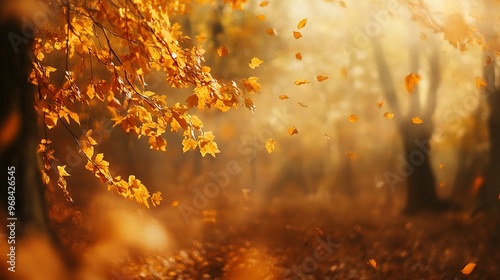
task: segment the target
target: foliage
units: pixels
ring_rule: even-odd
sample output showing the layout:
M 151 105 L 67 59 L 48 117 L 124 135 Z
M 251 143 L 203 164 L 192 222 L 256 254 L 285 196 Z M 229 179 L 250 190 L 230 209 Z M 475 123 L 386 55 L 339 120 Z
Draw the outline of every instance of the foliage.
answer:
M 45 138 L 41 140 L 38 151 L 42 156 L 44 164 L 42 174 L 44 183 L 50 183 L 52 174 L 69 201 L 71 199 L 65 178 L 70 175 L 55 157 L 47 131 L 59 125 L 66 127 L 73 136 L 80 151 L 88 159 L 85 167 L 110 189 L 125 197 L 149 207 L 148 200 L 155 206 L 161 202 L 161 193 L 150 194 L 146 187 L 132 174 L 127 179 L 112 175 L 109 162 L 105 159 L 104 154 L 97 151 L 98 142 L 92 138 L 92 128 L 79 136 L 70 130 L 70 122 L 80 126 L 81 108 L 91 108 L 103 103 L 107 107 L 110 119 L 126 132 L 140 137 L 147 137 L 150 148 L 159 151 L 167 151 L 167 141 L 163 136 L 169 131 L 183 133 L 183 151 L 198 149 L 204 157 L 207 153 L 215 157 L 219 151 L 212 132 L 203 130 L 203 122 L 190 111 L 194 108 L 200 110 L 215 108 L 223 112 L 241 105 L 253 108 L 253 104 L 240 88 L 237 81 L 226 82 L 215 79 L 210 72 L 210 68 L 204 65 L 203 48 L 182 46 L 179 42 L 186 39 L 179 24 L 170 22 L 169 15 L 176 13 L 187 13 L 190 1 L 171 1 L 165 6 L 164 1 L 150 0 L 114 0 L 110 1 L 90 0 L 53 1 L 45 0 L 46 4 L 56 12 L 50 23 L 39 27 L 34 47 L 34 60 L 31 81 L 38 89 L 36 109 L 46 128 Z M 188 88 L 193 90 L 184 102 L 169 103 L 168 92 L 154 92 L 148 89 L 145 77 L 160 72 L 166 74 L 164 90 L 168 85 L 174 88 Z M 242 81 L 248 92 L 259 92 L 260 87 L 257 76 Z M 240 8 L 245 1 L 231 1 L 233 8 Z M 57 64 L 57 60 L 64 62 Z

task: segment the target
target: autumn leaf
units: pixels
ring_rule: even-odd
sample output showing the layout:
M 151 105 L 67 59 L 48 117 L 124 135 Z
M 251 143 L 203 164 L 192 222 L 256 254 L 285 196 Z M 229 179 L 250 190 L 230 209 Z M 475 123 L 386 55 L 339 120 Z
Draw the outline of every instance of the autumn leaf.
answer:
M 260 14 L 256 16 L 257 19 L 261 21 L 265 21 L 266 20 L 266 16 L 262 14 Z
M 328 79 L 328 76 L 320 75 L 319 75 L 315 77 L 318 82 L 320 82 L 324 81 Z
M 300 21 L 299 22 L 297 25 L 297 28 L 300 29 L 304 28 L 306 26 L 307 22 L 307 18 L 305 18 Z
M 394 118 L 394 113 L 390 112 L 385 112 L 383 116 L 384 116 L 384 118 L 390 119 Z
M 308 108 L 309 107 L 305 104 L 301 102 L 298 102 L 298 104 L 302 107 Z
M 227 48 L 222 46 L 217 49 L 217 53 L 220 57 L 227 56 L 229 53 Z
M 460 271 L 465 275 L 469 275 L 475 268 L 476 264 L 474 263 L 469 263 Z
M 352 114 L 348 116 L 348 121 L 351 123 L 357 123 L 359 119 L 360 118 L 356 115 Z
M 367 263 L 375 269 L 377 269 L 377 264 L 375 260 L 374 259 L 370 259 Z
M 411 72 L 405 77 L 404 81 L 405 87 L 408 93 L 412 93 L 414 89 L 418 84 L 418 83 L 421 79 L 420 75 L 419 75 L 415 73 Z
M 261 85 L 258 82 L 259 77 L 249 77 L 248 79 L 244 79 L 243 82 L 243 84 L 248 92 L 253 93 L 251 92 L 255 92 L 259 93 L 261 89 Z
M 171 206 L 173 207 L 177 207 L 179 204 L 179 202 L 175 200 L 173 202 L 172 200 Z
M 275 144 L 276 142 L 272 138 L 268 138 L 270 139 L 267 139 L 265 146 L 267 151 L 269 152 L 267 153 L 271 153 L 273 152 L 275 148 Z
M 267 28 L 266 31 L 269 35 L 277 35 L 276 29 L 275 31 L 273 28 Z
M 342 67 L 340 71 L 341 72 L 341 76 L 344 78 L 347 78 L 348 76 L 348 71 L 346 67 Z
M 295 58 L 298 60 L 302 60 L 302 54 L 299 52 L 295 54 Z
M 477 89 L 479 89 L 483 88 L 487 86 L 487 83 L 482 77 L 476 76 L 475 81 L 475 85 Z
M 423 124 L 423 121 L 418 117 L 414 117 L 411 119 L 412 123 L 417 124 Z
M 95 146 L 93 145 L 98 145 L 98 143 L 92 136 L 93 133 L 92 129 L 91 129 L 86 132 L 86 137 L 87 141 L 91 144 L 89 145 Z
M 153 149 L 159 151 L 166 151 L 167 142 L 166 141 L 164 138 L 157 136 L 151 136 L 149 139 L 148 144 L 150 145 L 150 149 Z
M 59 176 L 70 176 L 70 174 L 65 170 L 66 166 L 67 165 L 63 165 L 61 166 L 57 166 L 57 168 Z
M 288 132 L 290 136 L 295 135 L 293 134 L 298 134 L 298 131 L 296 127 L 294 126 L 295 127 L 288 128 Z
M 349 151 L 344 154 L 350 159 L 355 160 L 358 158 L 358 154 L 357 153 L 352 151 Z
M 161 194 L 158 190 L 157 192 L 153 193 L 151 197 L 151 199 L 152 205 L 156 207 L 156 206 L 160 205 L 160 204 L 162 200 Z
M 377 104 L 378 108 L 381 108 L 383 105 L 383 101 L 378 101 Z
M 297 31 L 293 31 L 293 35 L 295 39 L 298 39 L 302 37 L 302 34 L 301 33 Z
M 439 165 L 439 169 L 442 170 L 444 166 L 443 163 L 440 163 Z
M 309 82 L 308 80 L 304 79 L 299 79 L 294 82 L 296 84 L 294 85 L 299 85 L 308 84 Z
M 285 100 L 290 98 L 288 96 L 283 94 L 284 95 L 280 95 L 279 97 L 281 100 Z
M 330 136 L 325 133 L 321 132 L 318 132 L 326 138 L 326 139 L 330 140 Z
M 263 1 L 258 5 L 261 7 L 266 7 L 269 3 L 269 1 Z
M 250 62 L 249 66 L 251 69 L 255 69 L 255 68 L 260 66 L 263 62 L 265 62 L 256 57 L 253 57 Z

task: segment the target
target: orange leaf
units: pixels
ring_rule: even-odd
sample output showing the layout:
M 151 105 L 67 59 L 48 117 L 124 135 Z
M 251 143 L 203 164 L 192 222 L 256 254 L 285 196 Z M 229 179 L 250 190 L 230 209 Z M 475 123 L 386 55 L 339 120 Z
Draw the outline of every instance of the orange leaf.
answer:
M 420 75 L 419 75 L 415 73 L 411 72 L 405 77 L 404 81 L 405 87 L 408 93 L 412 93 L 414 89 L 420 80 L 421 79 Z
M 377 264 L 375 260 L 374 259 L 370 259 L 367 263 L 373 267 L 375 269 L 377 268 Z
M 276 141 L 270 138 L 268 139 L 267 140 L 265 146 L 267 151 L 269 152 L 267 153 L 272 153 L 274 151 L 275 147 L 275 145 Z
M 390 112 L 385 112 L 384 114 L 384 118 L 391 119 L 394 117 L 394 113 Z
M 418 117 L 414 117 L 411 119 L 412 123 L 417 124 L 421 124 L 424 122 Z
M 66 166 L 67 165 L 63 165 L 61 166 L 57 166 L 57 171 L 58 169 L 59 176 L 70 176 L 70 174 L 65 170 Z
M 377 101 L 377 105 L 380 109 L 382 107 L 383 103 L 383 101 L 379 101 L 378 103 Z
M 288 128 L 288 132 L 290 136 L 295 135 L 293 134 L 298 134 L 298 131 L 296 127 L 294 126 L 295 127 Z
M 254 69 L 264 62 L 265 61 L 263 61 L 256 57 L 253 57 L 250 62 L 249 67 L 252 69 Z
M 461 271 L 463 274 L 468 275 L 473 271 L 476 265 L 475 263 L 468 263 Z
M 298 39 L 302 37 L 302 34 L 301 33 L 297 31 L 293 31 L 293 35 L 295 39 Z
M 288 99 L 290 98 L 286 95 L 281 95 L 278 97 L 282 100 Z
M 475 81 L 475 85 L 477 89 L 479 89 L 483 87 L 486 87 L 487 85 L 487 83 L 482 77 L 476 76 Z
M 308 80 L 304 79 L 299 79 L 294 82 L 296 84 L 294 85 L 299 85 L 308 84 L 309 82 Z
M 244 79 L 243 82 L 243 84 L 248 92 L 252 93 L 253 92 L 260 92 L 261 88 L 261 86 L 258 82 L 259 77 L 249 77 L 248 79 Z
M 260 7 L 264 7 L 268 5 L 270 3 L 267 1 L 262 1 L 259 5 Z
M 262 21 L 266 20 L 266 16 L 262 14 L 258 14 L 260 15 L 257 15 L 256 19 L 257 17 L 257 19 Z
M 307 18 L 302 19 L 297 25 L 297 28 L 300 29 L 304 28 L 307 23 Z
M 295 58 L 298 60 L 302 60 L 302 55 L 300 52 L 295 54 Z
M 341 75 L 343 78 L 347 78 L 348 76 L 348 71 L 346 67 L 342 67 L 341 70 Z
M 359 119 L 358 116 L 357 116 L 353 114 L 352 114 L 348 116 L 348 121 L 352 123 L 357 123 Z
M 269 35 L 277 35 L 277 32 L 272 28 L 267 28 L 266 31 Z
M 321 75 L 317 75 L 319 76 L 316 76 L 316 79 L 319 83 L 320 82 L 324 81 L 328 79 L 328 76 Z
M 218 55 L 222 57 L 223 56 L 227 56 L 228 54 L 228 49 L 225 47 L 219 47 L 217 50 Z

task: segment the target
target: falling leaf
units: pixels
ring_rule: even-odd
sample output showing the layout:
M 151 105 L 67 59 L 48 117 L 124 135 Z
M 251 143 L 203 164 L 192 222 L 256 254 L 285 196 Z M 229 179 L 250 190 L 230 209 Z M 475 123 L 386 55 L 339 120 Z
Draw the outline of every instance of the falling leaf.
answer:
M 300 52 L 295 54 L 295 58 L 298 60 L 302 60 L 302 55 Z
M 290 136 L 291 136 L 298 133 L 298 131 L 296 127 L 294 126 L 295 127 L 288 128 L 288 132 Z
M 445 187 L 446 184 L 444 182 L 440 182 L 439 184 L 439 188 L 441 188 Z
M 266 20 L 266 16 L 262 14 L 260 14 L 256 16 L 257 19 L 261 21 L 265 21 Z
M 251 92 L 255 92 L 259 93 L 261 89 L 261 85 L 258 82 L 259 77 L 249 77 L 248 79 L 244 79 L 243 82 L 243 84 L 248 92 L 253 93 Z
M 281 100 L 285 100 L 290 98 L 288 96 L 283 94 L 284 95 L 280 95 L 279 97 Z
M 419 75 L 415 73 L 411 72 L 405 77 L 404 81 L 405 87 L 408 93 L 412 93 L 416 85 L 417 85 L 421 78 L 420 75 Z
M 306 26 L 307 22 L 307 18 L 302 19 L 297 25 L 297 28 L 300 29 L 304 28 Z
M 299 105 L 303 107 L 307 107 L 305 108 L 309 107 L 305 104 L 301 102 L 298 102 Z
M 277 35 L 276 29 L 275 31 L 273 28 L 267 28 L 266 31 L 269 35 Z
M 383 105 L 383 101 L 378 101 L 377 104 L 377 105 L 380 109 Z
M 424 122 L 418 117 L 414 117 L 411 119 L 412 123 L 417 124 L 421 124 Z
M 420 35 L 420 39 L 423 41 L 427 40 L 427 35 L 425 33 L 421 32 Z
M 487 83 L 482 77 L 476 76 L 475 81 L 475 85 L 477 89 L 480 89 L 487 86 Z
M 339 1 L 339 6 L 344 7 L 342 8 L 347 8 L 345 2 L 343 1 Z
M 60 177 L 61 176 L 70 176 L 70 174 L 65 170 L 66 166 L 67 165 L 63 165 L 61 166 L 57 166 L 58 172 Z
M 328 76 L 320 75 L 319 75 L 315 77 L 318 82 L 320 82 L 324 81 L 328 79 Z
M 330 140 L 330 136 L 325 133 L 321 132 L 318 132 L 326 138 L 326 139 Z
M 442 170 L 444 166 L 443 163 L 440 163 L 439 165 L 439 169 Z
M 267 1 L 263 1 L 258 5 L 261 7 L 265 7 L 270 3 Z
M 250 64 L 249 62 L 249 67 L 252 69 L 254 69 L 260 66 L 264 61 L 263 61 L 256 57 L 253 57 L 251 60 Z
M 468 263 L 461 271 L 463 274 L 468 275 L 473 271 L 476 265 L 475 263 Z
M 384 118 L 390 119 L 394 118 L 394 113 L 390 112 L 385 112 L 383 116 L 384 116 Z
M 228 54 L 228 50 L 227 48 L 222 46 L 223 47 L 219 47 L 217 50 L 218 55 L 222 57 L 223 56 L 227 56 Z
M 86 137 L 90 144 L 91 145 L 93 146 L 98 145 L 98 142 L 92 137 L 93 133 L 92 129 L 91 129 L 87 131 L 86 136 Z
M 356 160 L 358 158 L 358 154 L 356 152 L 348 151 L 350 152 L 346 152 L 345 155 L 349 158 L 353 160 Z
M 302 37 L 302 34 L 301 33 L 297 31 L 293 31 L 293 35 L 295 39 L 298 39 Z
M 294 82 L 296 84 L 294 85 L 299 85 L 308 84 L 309 82 L 308 80 L 304 79 L 299 79 Z
M 177 207 L 179 204 L 179 202 L 175 200 L 173 202 L 172 200 L 171 206 L 173 207 Z
M 156 207 L 156 206 L 160 205 L 161 201 L 162 201 L 161 192 L 157 191 L 158 192 L 153 193 L 151 197 L 152 204 Z
M 377 264 L 375 260 L 374 259 L 370 259 L 367 263 L 373 267 L 375 269 L 377 269 Z
M 274 151 L 275 147 L 275 145 L 276 141 L 270 138 L 268 139 L 267 140 L 265 146 L 267 151 L 269 152 L 267 153 L 272 153 Z
M 352 114 L 348 116 L 348 121 L 351 123 L 357 123 L 359 119 L 358 116 L 357 116 L 353 114 Z

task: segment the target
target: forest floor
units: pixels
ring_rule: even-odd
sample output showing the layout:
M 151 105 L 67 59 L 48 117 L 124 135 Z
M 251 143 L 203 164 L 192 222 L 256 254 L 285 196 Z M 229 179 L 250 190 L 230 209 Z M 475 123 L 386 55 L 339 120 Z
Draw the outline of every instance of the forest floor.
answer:
M 223 206 L 231 209 L 203 212 L 198 220 L 184 226 L 195 233 L 190 234 L 180 229 L 171 232 L 176 245 L 165 251 L 136 251 L 105 269 L 105 279 L 125 280 L 132 279 L 438 279 L 500 279 L 500 247 L 490 244 L 493 228 L 491 221 L 481 214 L 471 219 L 469 213 L 462 212 L 444 213 L 438 215 L 429 213 L 411 217 L 401 215 L 400 207 L 367 196 L 362 198 L 352 199 L 346 197 L 293 199 L 267 202 L 266 207 L 252 208 L 244 204 L 230 204 Z M 163 223 L 175 223 L 171 213 L 158 211 L 153 214 Z M 461 271 L 470 262 L 477 266 L 467 275 Z M 90 246 L 90 242 L 79 246 Z

